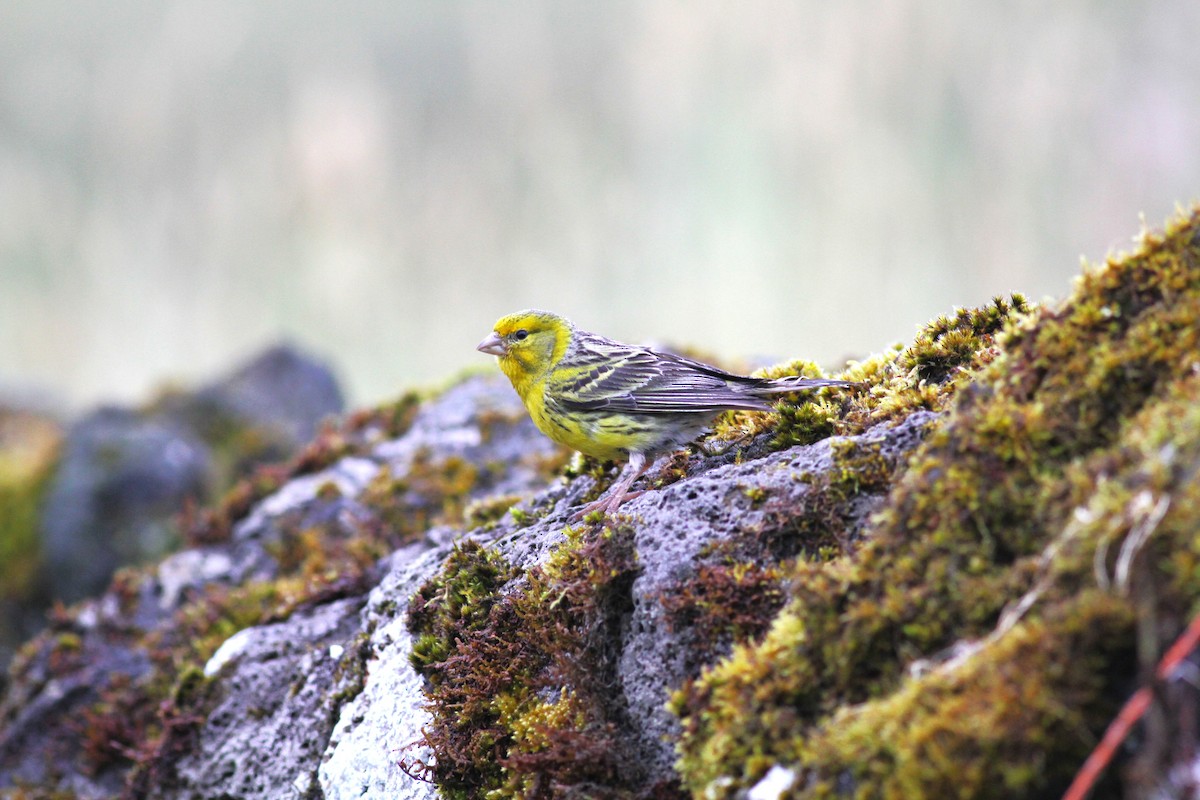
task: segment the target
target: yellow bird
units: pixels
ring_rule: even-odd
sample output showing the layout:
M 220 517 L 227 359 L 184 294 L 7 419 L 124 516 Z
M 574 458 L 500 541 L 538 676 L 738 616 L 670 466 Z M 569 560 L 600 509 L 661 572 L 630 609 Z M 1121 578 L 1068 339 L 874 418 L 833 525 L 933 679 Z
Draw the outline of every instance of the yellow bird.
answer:
M 634 482 L 658 456 L 675 450 L 697 438 L 724 409 L 771 411 L 767 399 L 774 395 L 826 387 L 855 386 L 853 382 L 795 377 L 773 380 L 736 375 L 692 359 L 639 346 L 624 344 L 577 328 L 567 319 L 546 311 L 528 310 L 502 317 L 476 349 L 498 357 L 499 366 L 511 382 L 539 430 L 553 440 L 588 455 L 605 460 L 630 459 L 611 491 L 573 516 L 577 520 L 596 510 L 609 513 L 643 492 L 629 490 Z

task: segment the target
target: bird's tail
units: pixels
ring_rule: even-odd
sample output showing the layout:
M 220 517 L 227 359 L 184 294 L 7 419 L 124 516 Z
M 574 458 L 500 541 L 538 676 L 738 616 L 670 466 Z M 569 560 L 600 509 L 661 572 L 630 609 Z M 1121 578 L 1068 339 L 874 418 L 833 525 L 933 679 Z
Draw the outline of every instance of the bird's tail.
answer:
M 850 381 L 810 378 L 799 376 L 790 376 L 764 382 L 761 390 L 770 394 L 811 390 L 826 387 L 858 387 L 864 384 Z

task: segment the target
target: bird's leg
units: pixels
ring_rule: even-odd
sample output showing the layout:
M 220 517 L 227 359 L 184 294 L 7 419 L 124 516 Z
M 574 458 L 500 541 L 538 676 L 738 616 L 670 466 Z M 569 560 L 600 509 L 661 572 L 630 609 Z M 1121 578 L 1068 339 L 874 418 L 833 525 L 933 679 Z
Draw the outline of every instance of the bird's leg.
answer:
M 630 492 L 630 487 L 646 470 L 650 464 L 644 454 L 639 452 L 633 452 L 629 461 L 618 480 L 601 498 L 585 505 L 581 510 L 572 516 L 572 521 L 578 521 L 595 511 L 600 511 L 605 514 L 609 514 L 613 512 L 624 502 L 642 495 L 643 491 Z

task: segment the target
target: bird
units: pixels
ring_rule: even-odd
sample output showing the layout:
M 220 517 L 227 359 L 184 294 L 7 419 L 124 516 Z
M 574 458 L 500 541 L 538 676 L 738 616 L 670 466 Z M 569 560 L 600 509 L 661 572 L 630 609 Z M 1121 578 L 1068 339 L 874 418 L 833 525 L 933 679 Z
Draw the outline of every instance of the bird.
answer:
M 720 413 L 727 410 L 771 411 L 768 399 L 775 395 L 828 387 L 853 387 L 854 382 L 798 377 L 767 379 L 734 374 L 697 360 L 643 346 L 622 343 L 579 328 L 561 315 L 531 308 L 499 318 L 490 334 L 479 343 L 476 350 L 497 357 L 501 371 L 507 376 L 538 429 L 555 442 L 602 460 L 629 459 L 610 491 L 572 516 L 575 522 L 598 510 L 606 515 L 644 492 L 630 488 L 657 458 L 685 446 L 703 433 Z

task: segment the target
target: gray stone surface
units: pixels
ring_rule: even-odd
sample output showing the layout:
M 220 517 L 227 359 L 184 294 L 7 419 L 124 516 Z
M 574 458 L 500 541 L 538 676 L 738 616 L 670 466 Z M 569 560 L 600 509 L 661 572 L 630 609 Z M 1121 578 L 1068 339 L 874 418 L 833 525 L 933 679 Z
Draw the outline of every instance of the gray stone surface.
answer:
M 360 629 L 362 600 L 358 598 L 338 601 L 296 614 L 284 622 L 247 629 L 239 634 L 237 652 L 223 657 L 216 686 L 220 696 L 200 730 L 193 747 L 174 764 L 175 779 L 170 785 L 153 787 L 150 798 L 187 798 L 236 797 L 245 800 L 277 800 L 310 797 L 319 759 L 339 711 L 338 692 L 355 679 L 357 668 L 346 663 L 357 656 L 352 641 Z
M 439 567 L 450 548 L 445 547 L 423 552 L 415 545 L 399 552 L 390 559 L 390 568 L 379 586 L 371 593 L 364 615 L 367 627 L 374 627 L 370 642 L 375 659 L 369 663 L 369 678 L 363 691 L 343 707 L 319 767 L 319 785 L 327 800 L 419 800 L 438 796 L 433 784 L 413 779 L 397 766 L 404 756 L 427 756 L 416 748 L 423 727 L 431 720 L 424 708 L 423 679 L 408 665 L 413 641 L 405 626 L 404 603 Z

